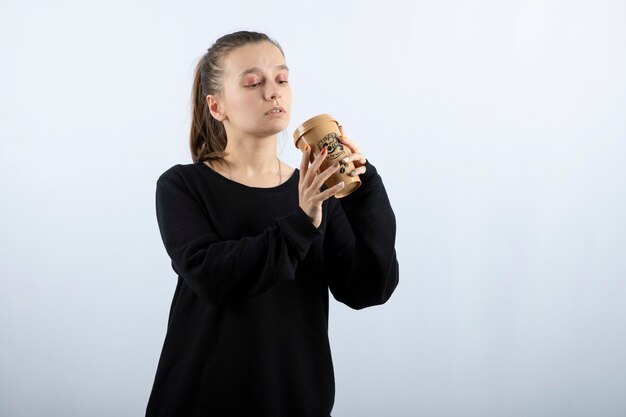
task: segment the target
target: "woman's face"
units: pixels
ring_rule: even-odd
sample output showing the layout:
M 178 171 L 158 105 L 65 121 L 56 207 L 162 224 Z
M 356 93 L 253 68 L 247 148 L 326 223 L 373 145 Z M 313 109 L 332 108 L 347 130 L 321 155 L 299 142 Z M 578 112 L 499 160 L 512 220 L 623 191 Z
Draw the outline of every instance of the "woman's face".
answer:
M 236 48 L 228 54 L 225 61 L 224 82 L 222 92 L 217 99 L 219 110 L 228 135 L 248 135 L 263 137 L 274 135 L 287 128 L 290 118 L 292 95 L 291 88 L 288 82 L 288 69 L 283 56 L 278 48 L 270 42 L 263 41 L 249 44 Z M 271 112 L 277 108 L 281 108 L 279 112 Z

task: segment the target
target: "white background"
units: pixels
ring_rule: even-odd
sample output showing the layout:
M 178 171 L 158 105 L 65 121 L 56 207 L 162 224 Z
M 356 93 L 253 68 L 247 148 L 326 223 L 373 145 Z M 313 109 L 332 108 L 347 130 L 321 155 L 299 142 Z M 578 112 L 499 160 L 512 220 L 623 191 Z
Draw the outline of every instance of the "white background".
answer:
M 265 32 L 282 44 L 291 70 L 294 104 L 290 127 L 281 137 L 281 158 L 296 167 L 300 157 L 290 138 L 298 123 L 320 112 L 335 115 L 383 177 L 397 217 L 400 283 L 392 299 L 384 306 L 356 312 L 334 301 L 331 306 L 330 334 L 336 368 L 337 394 L 333 416 L 626 416 L 626 89 L 626 2 L 591 0 L 297 2 L 270 0 L 261 2 L 53 1 L 0 0 L 0 414 L 4 416 L 138 416 L 144 413 L 161 349 L 176 278 L 160 239 L 154 211 L 155 180 L 174 163 L 191 163 L 187 145 L 194 63 L 219 36 L 242 28 Z

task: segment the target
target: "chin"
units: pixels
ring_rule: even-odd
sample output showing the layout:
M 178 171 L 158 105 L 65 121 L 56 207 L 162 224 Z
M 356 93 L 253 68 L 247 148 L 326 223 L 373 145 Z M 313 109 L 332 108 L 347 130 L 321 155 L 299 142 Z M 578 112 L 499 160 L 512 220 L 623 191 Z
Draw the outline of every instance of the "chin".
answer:
M 285 130 L 289 125 L 289 118 L 285 118 L 284 120 L 276 121 L 271 127 L 265 126 L 265 129 L 261 128 L 259 130 L 268 135 L 274 135 L 279 133 Z
M 262 132 L 262 136 L 272 136 L 277 135 L 284 131 L 286 128 L 286 127 L 282 129 L 275 129 L 269 130 Z

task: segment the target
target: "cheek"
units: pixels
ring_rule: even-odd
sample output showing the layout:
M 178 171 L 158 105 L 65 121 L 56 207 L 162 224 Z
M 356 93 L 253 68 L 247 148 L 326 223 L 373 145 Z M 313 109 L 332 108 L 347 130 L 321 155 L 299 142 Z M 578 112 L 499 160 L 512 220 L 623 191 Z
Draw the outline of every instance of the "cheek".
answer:
M 290 87 L 283 90 L 283 103 L 291 107 L 291 103 L 293 98 L 293 95 Z
M 237 85 L 229 85 L 225 90 L 225 96 L 227 103 L 227 107 L 231 113 L 245 113 L 253 100 L 253 94 L 248 94 L 251 92 L 244 89 Z
M 233 98 L 230 103 L 231 116 L 237 118 L 246 118 L 247 116 L 255 111 L 257 104 L 256 102 L 250 94 L 240 94 Z

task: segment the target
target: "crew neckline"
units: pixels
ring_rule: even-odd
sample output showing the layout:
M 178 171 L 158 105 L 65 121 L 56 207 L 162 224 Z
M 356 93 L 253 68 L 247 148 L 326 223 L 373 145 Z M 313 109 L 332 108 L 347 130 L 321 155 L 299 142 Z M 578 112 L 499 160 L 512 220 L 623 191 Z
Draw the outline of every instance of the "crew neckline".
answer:
M 204 167 L 203 169 L 223 183 L 236 187 L 242 190 L 259 193 L 270 193 L 279 192 L 292 189 L 294 185 L 297 186 L 299 177 L 299 169 L 295 167 L 294 171 L 290 177 L 279 185 L 271 187 L 253 187 L 237 182 L 226 177 L 216 171 L 204 162 L 197 162 L 196 165 L 200 165 Z

